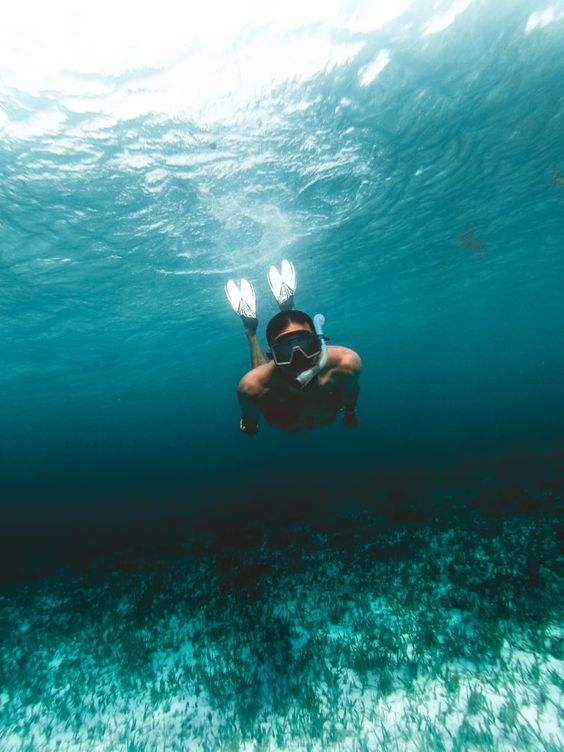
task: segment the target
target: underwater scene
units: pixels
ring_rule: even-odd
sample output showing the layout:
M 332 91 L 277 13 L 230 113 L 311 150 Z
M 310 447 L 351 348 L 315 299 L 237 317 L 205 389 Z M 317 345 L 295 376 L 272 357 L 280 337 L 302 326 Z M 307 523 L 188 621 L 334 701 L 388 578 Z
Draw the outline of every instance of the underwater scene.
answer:
M 5 752 L 175 752 L 561 750 L 564 746 L 564 605 L 562 527 L 564 476 L 564 0 L 262 0 L 138 3 L 21 0 L 4 11 L 0 31 L 0 751 Z M 283 305 L 272 268 L 296 270 L 289 283 L 296 310 L 324 316 L 323 338 L 291 315 L 267 341 L 266 327 Z

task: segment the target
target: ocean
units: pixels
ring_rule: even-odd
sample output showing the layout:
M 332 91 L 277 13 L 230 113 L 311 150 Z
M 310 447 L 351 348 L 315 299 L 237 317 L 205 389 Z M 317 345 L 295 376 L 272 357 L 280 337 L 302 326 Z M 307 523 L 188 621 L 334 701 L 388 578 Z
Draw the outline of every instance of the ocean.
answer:
M 564 256 L 564 1 L 400 0 L 288 0 L 279 7 L 257 0 L 198 4 L 107 2 L 83 9 L 67 0 L 44 4 L 23 0 L 5 14 L 0 31 L 0 381 L 0 750 L 70 750 L 558 750 L 564 745 L 564 642 L 561 527 L 564 486 Z M 267 270 L 287 257 L 297 267 L 296 307 L 325 316 L 330 343 L 353 348 L 363 359 L 356 430 L 335 424 L 313 432 L 291 436 L 262 422 L 255 438 L 240 433 L 237 384 L 251 366 L 243 328 L 224 296 L 226 280 L 246 278 L 256 287 L 260 340 L 277 307 L 268 287 Z

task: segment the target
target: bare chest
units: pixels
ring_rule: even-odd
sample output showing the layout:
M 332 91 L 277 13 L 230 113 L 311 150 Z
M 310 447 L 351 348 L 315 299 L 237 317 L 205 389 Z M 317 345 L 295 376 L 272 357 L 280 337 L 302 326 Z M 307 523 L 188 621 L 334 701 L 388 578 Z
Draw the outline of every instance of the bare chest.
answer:
M 307 431 L 327 425 L 333 422 L 341 405 L 341 395 L 338 389 L 332 384 L 328 384 L 297 394 L 285 389 L 273 389 L 263 396 L 261 403 L 261 409 L 266 420 L 271 425 L 291 433 L 298 433 Z

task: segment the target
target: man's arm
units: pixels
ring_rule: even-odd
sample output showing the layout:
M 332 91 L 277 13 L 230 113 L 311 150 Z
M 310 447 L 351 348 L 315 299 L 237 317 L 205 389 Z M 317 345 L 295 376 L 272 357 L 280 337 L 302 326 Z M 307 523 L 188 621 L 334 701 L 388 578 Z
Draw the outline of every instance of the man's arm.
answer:
M 356 414 L 356 404 L 360 391 L 360 386 L 358 382 L 362 366 L 361 359 L 355 352 L 351 350 L 347 354 L 342 363 L 340 369 L 342 376 L 342 392 L 343 396 L 342 403 L 344 411 L 343 422 L 344 427 L 356 428 L 358 421 Z
M 257 389 L 252 379 L 249 378 L 249 373 L 240 381 L 238 389 L 238 398 L 241 407 L 242 415 L 240 422 L 240 428 L 243 433 L 251 436 L 257 434 L 260 415 L 260 409 L 257 404 Z

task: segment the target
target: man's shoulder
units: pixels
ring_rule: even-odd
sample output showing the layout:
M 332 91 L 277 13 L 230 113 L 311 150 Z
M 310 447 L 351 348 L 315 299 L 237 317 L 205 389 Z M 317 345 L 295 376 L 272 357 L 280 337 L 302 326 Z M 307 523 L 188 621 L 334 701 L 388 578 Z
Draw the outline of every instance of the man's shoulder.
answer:
M 259 366 L 246 373 L 239 382 L 238 393 L 251 397 L 260 397 L 268 386 L 272 378 L 272 363 L 268 363 Z
M 358 354 L 353 350 L 346 347 L 338 346 L 328 346 L 329 366 L 336 371 L 345 375 L 358 375 L 362 367 L 362 363 Z

